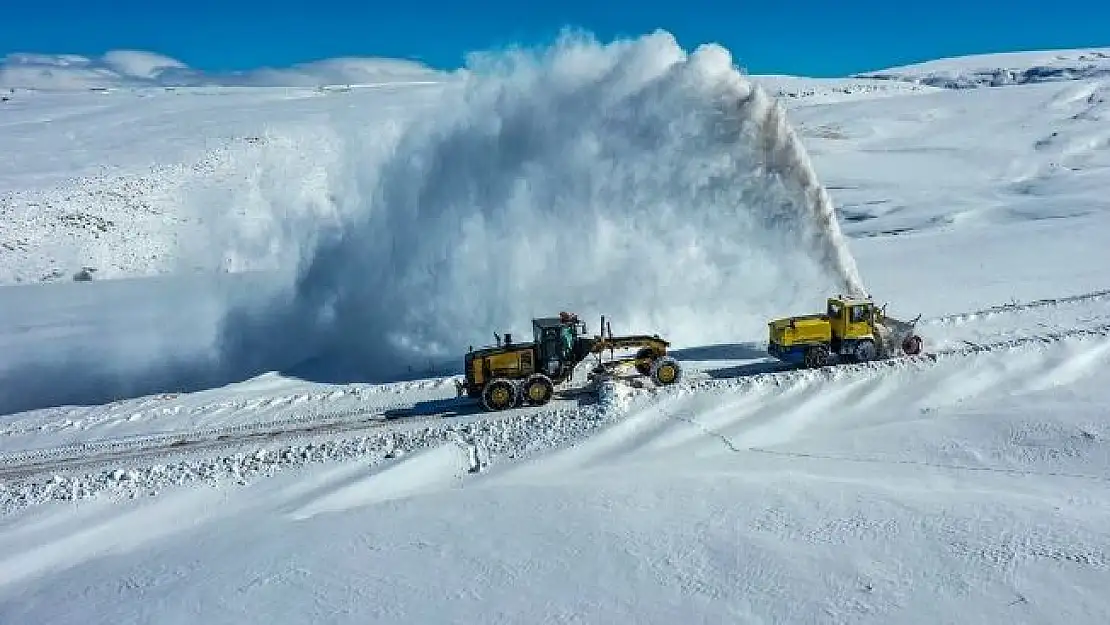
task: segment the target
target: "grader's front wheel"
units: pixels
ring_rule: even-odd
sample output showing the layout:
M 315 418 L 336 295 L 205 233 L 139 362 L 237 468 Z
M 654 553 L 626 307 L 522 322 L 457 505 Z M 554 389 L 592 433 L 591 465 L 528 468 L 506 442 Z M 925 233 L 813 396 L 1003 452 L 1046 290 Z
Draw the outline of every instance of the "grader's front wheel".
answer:
M 482 395 L 483 404 L 486 409 L 490 411 L 498 411 L 507 409 L 513 407 L 517 401 L 517 390 L 515 385 L 508 380 L 499 378 L 489 382 L 483 390 Z
M 523 399 L 530 405 L 536 406 L 545 404 L 553 398 L 554 390 L 554 385 L 552 381 L 548 376 L 536 373 L 529 377 L 523 386 Z
M 681 368 L 676 360 L 668 356 L 654 361 L 651 367 L 650 372 L 651 379 L 656 384 L 662 386 L 674 384 L 681 380 L 682 372 Z

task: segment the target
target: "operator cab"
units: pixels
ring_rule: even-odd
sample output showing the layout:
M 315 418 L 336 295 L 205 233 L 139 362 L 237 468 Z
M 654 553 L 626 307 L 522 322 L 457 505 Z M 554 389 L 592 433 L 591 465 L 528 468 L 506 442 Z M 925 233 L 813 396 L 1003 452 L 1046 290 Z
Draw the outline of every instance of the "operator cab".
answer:
M 826 316 L 830 321 L 845 320 L 849 323 L 862 323 L 871 321 L 874 309 L 874 303 L 869 299 L 833 298 L 828 298 Z M 847 308 L 847 316 L 844 315 Z
M 846 349 L 852 349 L 857 340 L 871 338 L 875 309 L 873 301 L 868 298 L 833 297 L 827 300 L 827 315 L 831 332 L 830 347 L 837 353 L 841 353 Z
M 533 319 L 534 342 L 537 352 L 537 368 L 550 376 L 557 376 L 564 368 L 575 364 L 576 360 L 575 350 L 579 333 L 585 331 L 585 325 L 574 315 L 561 313 L 559 317 Z

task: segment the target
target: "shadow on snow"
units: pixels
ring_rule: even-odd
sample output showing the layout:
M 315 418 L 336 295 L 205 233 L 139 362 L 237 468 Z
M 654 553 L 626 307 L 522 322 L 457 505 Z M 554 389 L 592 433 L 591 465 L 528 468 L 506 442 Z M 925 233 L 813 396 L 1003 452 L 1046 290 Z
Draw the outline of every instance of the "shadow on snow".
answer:
M 430 363 L 398 362 L 388 350 L 379 349 L 372 320 L 367 321 L 361 338 L 329 331 L 312 322 L 316 311 L 293 306 L 266 307 L 267 300 L 251 293 L 249 276 L 214 278 L 202 275 L 192 285 L 189 278 L 116 280 L 87 284 L 54 284 L 0 288 L 0 415 L 68 405 L 100 405 L 126 399 L 168 393 L 188 393 L 218 388 L 271 372 L 306 381 L 331 384 L 396 382 L 461 375 L 462 358 Z M 679 349 L 671 353 L 681 361 L 750 360 L 767 356 L 756 344 L 740 343 Z M 461 416 L 481 407 L 476 401 L 452 401 L 425 402 L 407 411 L 413 415 L 455 411 Z M 779 369 L 778 363 L 753 363 L 707 371 L 711 377 L 736 377 Z

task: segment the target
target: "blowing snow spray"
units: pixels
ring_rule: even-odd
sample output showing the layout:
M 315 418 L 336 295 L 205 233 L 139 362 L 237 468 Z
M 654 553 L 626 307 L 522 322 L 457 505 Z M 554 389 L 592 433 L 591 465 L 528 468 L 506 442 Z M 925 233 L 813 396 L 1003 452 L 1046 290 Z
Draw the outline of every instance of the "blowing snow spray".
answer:
M 470 57 L 467 70 L 422 98 L 421 113 L 397 124 L 397 132 L 383 135 L 380 123 L 329 127 L 329 135 L 345 137 L 325 178 L 282 170 L 273 180 L 326 180 L 335 215 L 325 232 L 303 232 L 304 244 L 294 255 L 302 261 L 291 291 L 229 331 L 229 346 L 272 367 L 275 335 L 296 336 L 295 347 L 374 379 L 392 379 L 435 362 L 455 364 L 468 345 L 486 344 L 506 320 L 528 319 L 571 307 L 586 319 L 605 313 L 625 328 L 653 328 L 683 345 L 730 342 L 762 331 L 767 318 L 836 287 L 854 295 L 864 291 L 854 262 L 839 229 L 829 197 L 779 104 L 736 68 L 728 51 L 712 44 L 685 52 L 668 32 L 604 44 L 572 33 L 544 49 L 503 51 Z M 275 192 L 270 211 L 297 214 L 302 198 L 291 193 L 286 207 Z M 368 117 L 384 109 L 367 107 Z
M 757 84 L 745 81 L 746 93 L 741 94 L 738 101 L 739 115 L 756 126 L 765 167 L 769 173 L 778 176 L 786 187 L 793 187 L 798 199 L 798 204 L 811 217 L 813 227 L 808 238 L 809 247 L 823 263 L 837 271 L 846 294 L 857 297 L 866 295 L 858 269 L 837 222 L 834 207 L 826 188 L 820 182 L 811 161 L 793 128 L 787 121 L 782 105 L 773 99 Z

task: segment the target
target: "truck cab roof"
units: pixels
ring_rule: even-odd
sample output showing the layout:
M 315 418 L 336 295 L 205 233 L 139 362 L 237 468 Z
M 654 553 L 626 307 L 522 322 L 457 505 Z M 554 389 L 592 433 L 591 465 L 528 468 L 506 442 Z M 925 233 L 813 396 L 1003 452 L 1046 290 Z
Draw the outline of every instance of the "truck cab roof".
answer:
M 866 296 L 865 298 L 841 296 L 837 296 L 835 297 L 830 297 L 827 302 L 831 303 L 836 302 L 848 306 L 862 305 L 869 304 L 874 305 L 874 300 Z

